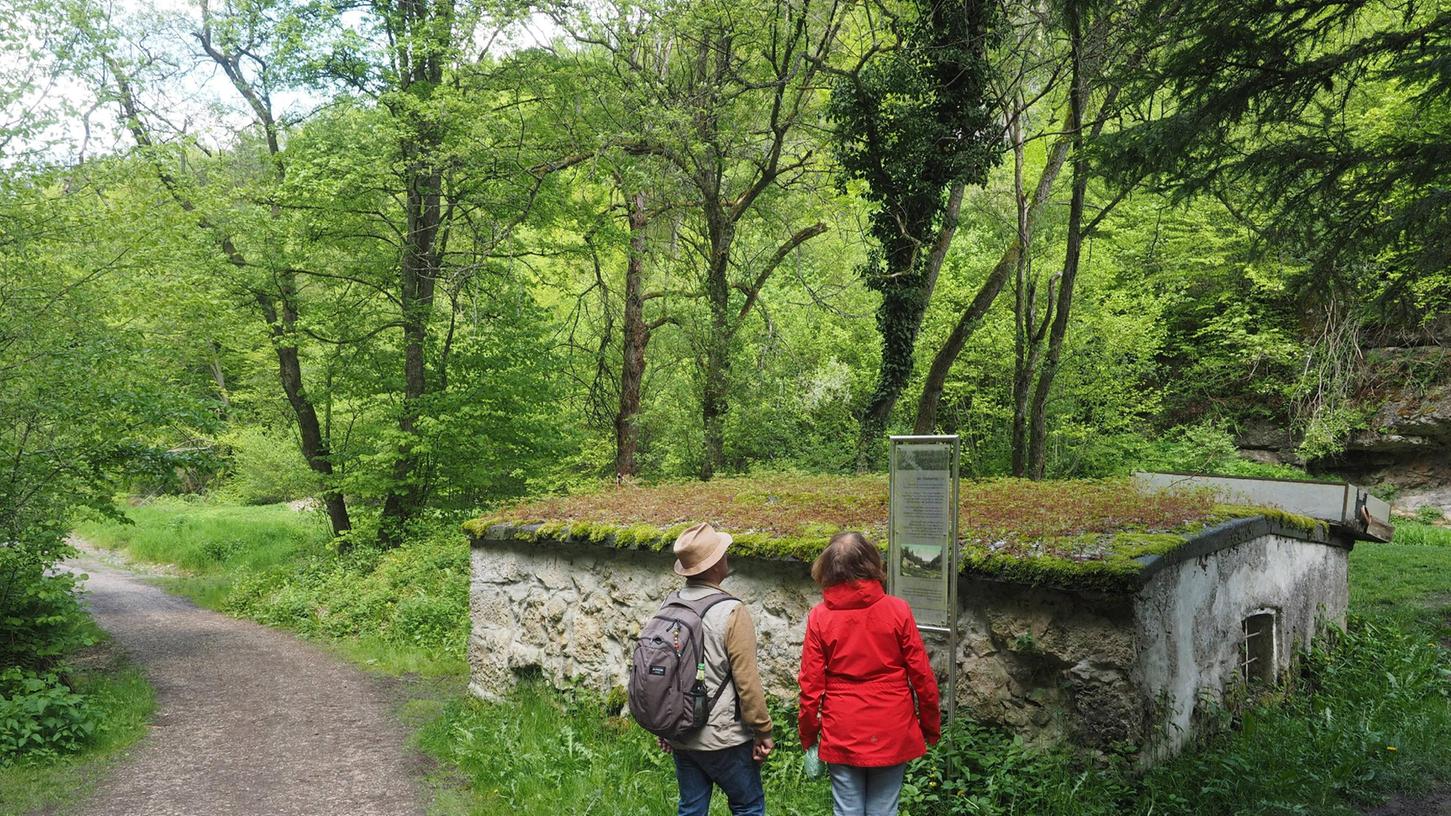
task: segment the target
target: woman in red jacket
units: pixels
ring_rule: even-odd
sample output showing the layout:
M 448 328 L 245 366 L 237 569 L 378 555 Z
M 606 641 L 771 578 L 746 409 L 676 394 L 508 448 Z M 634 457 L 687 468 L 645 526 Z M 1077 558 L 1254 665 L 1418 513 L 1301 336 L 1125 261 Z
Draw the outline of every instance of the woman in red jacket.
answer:
M 885 593 L 881 554 L 858 532 L 839 533 L 812 566 L 812 578 L 823 587 L 824 602 L 813 608 L 808 618 L 799 678 L 799 735 L 804 749 L 819 744 L 819 758 L 830 765 L 835 816 L 895 816 L 906 763 L 924 754 L 927 744 L 936 744 L 941 732 L 937 684 L 908 603 Z

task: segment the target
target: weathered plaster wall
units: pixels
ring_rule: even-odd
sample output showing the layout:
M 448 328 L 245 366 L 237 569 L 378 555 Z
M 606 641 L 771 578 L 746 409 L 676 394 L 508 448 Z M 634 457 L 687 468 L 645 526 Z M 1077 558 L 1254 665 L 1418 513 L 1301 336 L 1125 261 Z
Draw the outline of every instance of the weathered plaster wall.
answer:
M 1222 692 L 1237 678 L 1243 618 L 1264 609 L 1274 609 L 1279 617 L 1275 661 L 1283 669 L 1295 651 L 1315 639 L 1327 622 L 1343 627 L 1348 603 L 1348 550 L 1273 534 L 1177 564 L 1157 574 L 1139 594 L 1134 617 L 1139 653 L 1135 682 L 1142 690 L 1145 706 L 1159 709 L 1154 716 L 1163 729 L 1153 740 L 1160 753 L 1176 751 L 1190 736 L 1194 720 L 1202 705 L 1222 701 Z

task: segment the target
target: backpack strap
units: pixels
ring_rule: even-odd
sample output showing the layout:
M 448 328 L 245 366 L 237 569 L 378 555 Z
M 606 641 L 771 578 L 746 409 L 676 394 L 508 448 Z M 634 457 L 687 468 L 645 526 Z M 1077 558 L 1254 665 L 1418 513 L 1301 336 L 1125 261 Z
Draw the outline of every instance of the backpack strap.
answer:
M 718 590 L 711 594 L 692 601 L 681 598 L 678 591 L 670 593 L 661 608 L 668 606 L 679 606 L 690 609 L 702 621 L 697 634 L 697 652 L 704 656 L 704 628 L 705 615 L 716 605 L 729 601 L 736 601 L 740 603 L 739 599 L 723 590 Z M 708 715 L 728 687 L 735 687 L 732 665 L 726 660 L 726 676 L 717 691 L 709 698 L 706 710 Z M 738 690 L 735 702 L 735 714 L 738 722 L 741 718 L 741 708 Z

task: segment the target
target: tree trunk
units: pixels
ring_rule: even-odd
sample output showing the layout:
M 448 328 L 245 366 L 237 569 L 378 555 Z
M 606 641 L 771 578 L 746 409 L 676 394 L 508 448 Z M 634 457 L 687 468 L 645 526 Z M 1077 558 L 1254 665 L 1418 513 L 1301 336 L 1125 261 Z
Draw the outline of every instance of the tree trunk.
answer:
M 428 392 L 426 353 L 436 284 L 441 267 L 436 244 L 441 221 L 442 175 L 431 163 L 439 138 L 434 126 L 426 125 L 405 147 L 404 154 L 412 157 L 407 168 L 407 226 L 405 243 L 399 269 L 404 346 L 404 393 L 398 424 L 404 440 L 393 464 L 391 485 L 385 500 L 380 522 L 379 541 L 386 548 L 402 543 L 403 529 L 422 507 L 426 480 L 419 457 L 412 443 L 420 413 L 420 401 Z
M 635 457 L 638 439 L 636 422 L 641 400 L 641 390 L 649 332 L 644 320 L 643 278 L 647 246 L 646 231 L 649 221 L 646 211 L 646 201 L 643 192 L 625 196 L 630 233 L 630 245 L 625 274 L 623 349 L 619 408 L 615 419 L 616 453 L 615 470 L 618 479 L 636 476 L 637 471 Z
M 323 498 L 335 536 L 352 529 L 344 497 L 332 484 L 334 473 L 329 445 L 313 404 L 305 392 L 299 355 L 294 336 L 297 313 L 290 297 L 281 298 L 281 309 L 270 294 L 257 292 L 256 299 L 268 324 L 278 365 L 279 381 L 298 424 L 301 451 L 309 467 L 324 480 Z M 286 294 L 295 283 L 290 273 L 279 273 L 279 283 Z
M 923 262 L 921 285 L 917 289 L 904 290 L 893 287 L 885 291 L 879 326 L 883 335 L 883 351 L 876 388 L 862 417 L 856 467 L 859 472 L 869 469 L 892 412 L 913 371 L 916 340 L 944 261 L 959 223 L 960 210 L 966 183 L 958 182 L 951 187 L 947 204 L 943 212 L 941 225 L 930 252 Z M 889 275 L 911 275 L 912 268 L 889 269 Z M 905 261 L 915 265 L 918 253 L 912 251 Z M 896 315 L 890 321 L 885 315 Z
M 984 281 L 972 302 L 960 317 L 952 332 L 934 356 L 919 401 L 913 433 L 930 434 L 935 427 L 942 392 L 951 369 L 967 342 L 975 332 L 1017 264 L 1022 253 L 1023 243 L 1019 237 L 1015 237 Z M 1030 221 L 1034 220 L 1050 196 L 1053 185 L 1067 157 L 1070 142 L 1069 138 L 1060 138 L 1051 149 L 1047 162 L 1039 178 L 1027 216 Z
M 701 471 L 701 480 L 710 480 L 724 464 L 724 421 L 729 408 L 727 381 L 729 370 L 729 353 L 733 330 L 729 313 L 729 294 L 728 271 L 730 251 L 734 236 L 734 227 L 722 213 L 713 217 L 710 226 L 711 254 L 707 271 L 706 293 L 710 311 L 709 335 L 706 342 L 704 376 L 702 395 L 702 413 L 705 447 Z
M 1029 446 L 1027 467 L 1029 478 L 1042 479 L 1046 472 L 1046 404 L 1061 357 L 1062 346 L 1066 336 L 1075 281 L 1079 266 L 1082 238 L 1082 220 L 1087 180 L 1087 169 L 1083 154 L 1084 139 L 1082 120 L 1088 93 L 1083 67 L 1080 9 L 1076 0 L 1070 0 L 1067 7 L 1070 36 L 1072 79 L 1068 129 L 1073 142 L 1072 181 L 1065 258 L 1046 355 L 1038 377 L 1030 408 Z
M 252 293 L 267 323 L 278 362 L 279 380 L 298 424 L 301 451 L 310 468 L 323 477 L 325 488 L 323 498 L 329 514 L 333 535 L 337 536 L 351 529 L 350 520 L 343 495 L 332 486 L 333 469 L 328 441 L 318 421 L 316 410 L 303 389 L 303 377 L 296 342 L 297 307 L 295 273 L 285 269 L 277 273 L 278 295 L 259 289 Z M 217 230 L 207 217 L 199 212 L 194 202 L 183 194 L 175 177 L 161 165 L 153 161 L 153 168 L 161 182 L 184 212 L 194 216 L 198 225 L 204 230 L 215 233 L 219 246 L 229 263 L 240 270 L 250 265 L 229 234 Z M 114 60 L 107 59 L 106 64 L 116 83 L 116 89 L 128 129 L 140 148 L 148 151 L 153 145 L 153 141 L 140 116 L 140 108 L 128 77 Z M 275 141 L 269 139 L 269 147 L 281 173 Z M 270 128 L 270 115 L 262 121 Z M 281 313 L 277 307 L 278 299 L 282 304 Z

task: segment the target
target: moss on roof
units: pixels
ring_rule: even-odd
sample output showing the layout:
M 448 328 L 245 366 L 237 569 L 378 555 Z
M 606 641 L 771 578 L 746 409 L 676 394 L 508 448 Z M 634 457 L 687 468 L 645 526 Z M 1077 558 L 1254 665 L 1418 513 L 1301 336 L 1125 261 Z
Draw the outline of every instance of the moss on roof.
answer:
M 1146 493 L 1128 479 L 1035 482 L 1013 478 L 962 482 L 959 527 L 963 572 L 1013 582 L 1118 592 L 1135 588 L 1147 556 L 1166 556 L 1204 530 L 1232 519 L 1266 516 L 1280 526 L 1312 532 L 1320 522 L 1274 510 L 1219 505 L 1208 491 Z M 855 477 L 778 474 L 700 482 L 676 482 L 650 486 L 611 486 L 592 492 L 525 502 L 464 524 L 465 532 L 482 540 L 495 525 L 507 525 L 509 538 L 596 543 L 623 549 L 667 550 L 681 530 L 703 520 L 734 535 L 733 554 L 804 562 L 816 558 L 834 532 L 855 529 L 885 547 L 888 493 L 886 476 L 872 475 Z

